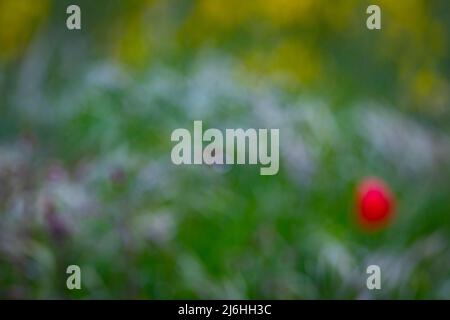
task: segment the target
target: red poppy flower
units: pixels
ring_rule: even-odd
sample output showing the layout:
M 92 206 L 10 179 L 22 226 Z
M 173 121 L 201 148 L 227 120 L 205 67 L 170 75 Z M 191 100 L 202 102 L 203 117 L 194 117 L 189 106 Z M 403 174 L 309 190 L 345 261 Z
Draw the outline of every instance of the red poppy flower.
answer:
M 356 198 L 358 219 L 362 226 L 371 229 L 379 229 L 385 226 L 391 220 L 395 207 L 395 202 L 393 194 L 389 188 L 381 179 L 374 177 L 370 177 L 362 180 L 358 186 Z

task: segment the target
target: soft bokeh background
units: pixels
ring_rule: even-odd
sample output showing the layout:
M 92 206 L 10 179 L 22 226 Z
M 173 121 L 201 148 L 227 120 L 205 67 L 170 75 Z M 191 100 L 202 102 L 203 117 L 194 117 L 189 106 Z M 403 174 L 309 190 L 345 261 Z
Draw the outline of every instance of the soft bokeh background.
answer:
M 307 298 L 395 298 L 450 298 L 450 2 L 444 0 L 363 1 L 293 0 L 112 1 L 0 0 L 0 298 Z M 259 176 L 259 166 L 174 166 L 170 159 L 172 129 L 182 127 L 191 129 L 194 120 L 203 120 L 206 128 L 280 128 L 280 170 L 277 176 Z M 366 232 L 354 220 L 354 193 L 359 180 L 374 174 L 390 185 L 398 203 L 395 219 L 382 231 Z M 82 9 L 82 31 L 68 31 L 65 26 L 67 5 L 77 3 Z M 77 263 L 82 269 L 82 291 L 66 290 L 66 266 Z M 370 291 L 366 288 L 366 266 L 377 263 L 382 269 L 382 290 Z M 366 30 L 367 5 L 374 3 L 382 7 L 382 31 Z

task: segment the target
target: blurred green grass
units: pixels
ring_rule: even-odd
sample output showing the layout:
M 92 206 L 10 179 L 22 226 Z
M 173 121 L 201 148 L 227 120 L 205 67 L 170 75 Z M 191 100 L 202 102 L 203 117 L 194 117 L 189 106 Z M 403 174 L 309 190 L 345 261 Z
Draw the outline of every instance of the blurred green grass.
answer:
M 81 1 L 83 28 L 79 33 L 64 29 L 66 1 L 4 1 L 0 5 L 12 18 L 0 17 L 1 23 L 8 23 L 12 36 L 0 33 L 1 58 L 0 75 L 0 298 L 254 298 L 448 298 L 450 293 L 449 203 L 450 189 L 449 87 L 448 38 L 450 8 L 446 1 L 379 1 L 383 11 L 383 32 L 369 33 L 364 27 L 366 1 L 344 1 L 337 8 L 324 1 L 283 1 L 284 6 L 273 1 L 238 2 L 172 1 Z M 170 132 L 178 127 L 189 127 L 199 118 L 207 127 L 226 128 L 280 128 L 281 169 L 277 176 L 262 177 L 253 166 L 174 166 L 170 160 Z M 392 188 L 397 201 L 396 219 L 383 231 L 368 234 L 354 222 L 354 191 L 358 182 L 367 175 L 381 176 Z M 82 269 L 82 291 L 67 291 L 65 267 L 77 263 Z M 367 291 L 365 267 L 377 263 L 382 269 L 382 291 Z

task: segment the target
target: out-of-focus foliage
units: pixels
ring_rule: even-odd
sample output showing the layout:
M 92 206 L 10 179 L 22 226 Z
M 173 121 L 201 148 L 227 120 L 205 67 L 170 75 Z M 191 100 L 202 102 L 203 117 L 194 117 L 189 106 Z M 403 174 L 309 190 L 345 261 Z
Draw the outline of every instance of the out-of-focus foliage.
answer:
M 368 31 L 365 26 L 368 1 L 344 0 L 335 3 L 323 0 L 187 1 L 75 1 L 82 9 L 82 31 L 70 31 L 65 28 L 66 8 L 72 1 L 0 0 L 0 259 L 0 296 L 11 298 L 344 298 L 448 298 L 450 294 L 450 139 L 449 53 L 450 4 L 443 0 L 376 1 L 382 7 L 382 31 Z M 264 178 L 254 166 L 174 166 L 170 159 L 172 129 L 191 126 L 193 120 L 202 119 L 207 127 L 225 128 L 252 127 L 281 128 L 281 163 L 279 175 Z M 397 198 L 396 220 L 382 232 L 366 233 L 353 222 L 355 184 L 366 175 L 378 175 L 391 186 Z M 67 291 L 65 268 L 72 263 L 82 267 L 82 291 Z M 365 268 L 372 263 L 382 267 L 382 291 L 367 291 Z
M 12 59 L 20 53 L 26 50 L 26 46 L 31 40 L 34 31 L 43 21 L 46 18 L 48 10 L 48 1 L 37 1 L 36 4 L 31 6 L 29 1 L 20 1 L 2 0 L 0 3 L 0 40 L 1 46 L 0 59 Z

